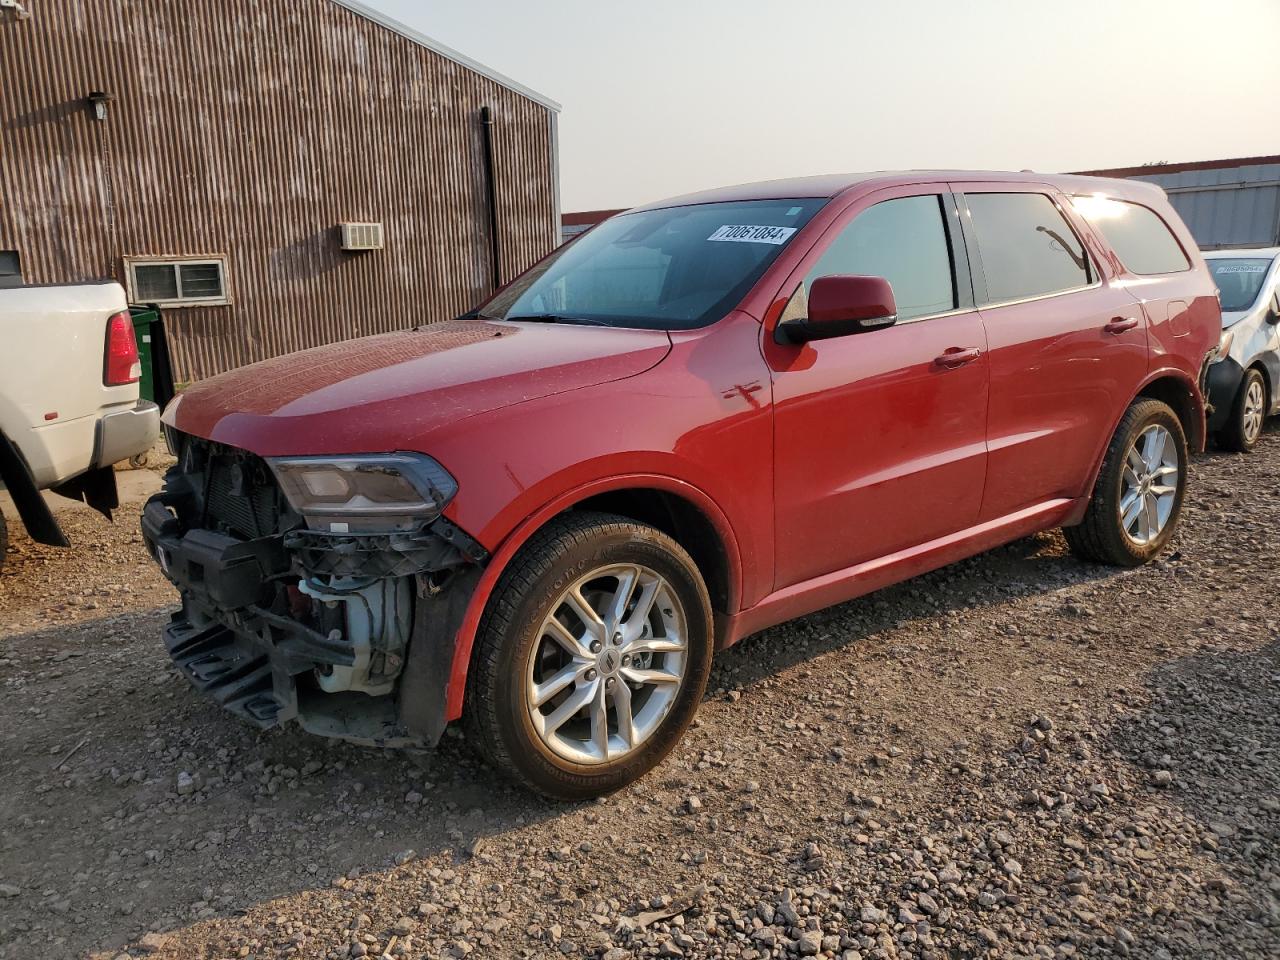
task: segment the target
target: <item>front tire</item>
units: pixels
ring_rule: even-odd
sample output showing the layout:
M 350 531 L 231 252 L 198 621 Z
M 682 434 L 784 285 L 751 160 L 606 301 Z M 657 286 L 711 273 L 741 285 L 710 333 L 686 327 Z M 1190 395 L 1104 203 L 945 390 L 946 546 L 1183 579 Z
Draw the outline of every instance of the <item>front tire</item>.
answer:
M 1266 383 L 1260 371 L 1256 367 L 1246 370 L 1234 401 L 1228 421 L 1219 434 L 1219 445 L 1226 450 L 1243 453 L 1250 452 L 1259 440 L 1265 420 L 1268 403 Z
M 1157 555 L 1171 539 L 1178 521 L 1185 490 L 1189 458 L 1186 439 L 1180 422 L 1170 407 L 1160 401 L 1143 398 L 1132 403 L 1121 420 L 1105 455 L 1083 523 L 1063 530 L 1069 547 L 1078 557 L 1089 561 L 1127 567 L 1143 565 Z
M 582 799 L 612 792 L 640 778 L 672 750 L 690 723 L 705 690 L 712 657 L 712 614 L 707 589 L 695 564 L 680 544 L 656 529 L 619 516 L 584 512 L 555 519 L 530 539 L 502 575 L 482 619 L 469 673 L 467 717 L 470 736 L 492 766 L 533 790 L 558 799 Z

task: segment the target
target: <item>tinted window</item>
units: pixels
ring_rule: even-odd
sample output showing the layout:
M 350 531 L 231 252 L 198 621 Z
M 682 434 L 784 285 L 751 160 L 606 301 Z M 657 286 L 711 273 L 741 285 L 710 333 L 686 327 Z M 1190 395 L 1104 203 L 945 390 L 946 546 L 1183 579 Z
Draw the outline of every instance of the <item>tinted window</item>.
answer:
M 1130 272 L 1143 275 L 1185 271 L 1190 268 L 1190 262 L 1166 224 L 1155 212 L 1139 204 L 1097 196 L 1080 196 L 1073 199 L 1073 205 L 1103 236 Z
M 1238 312 L 1250 309 L 1259 295 L 1272 261 L 1264 258 L 1220 258 L 1206 260 L 1220 293 L 1221 308 L 1225 312 Z
M 861 275 L 885 277 L 892 286 L 900 320 L 948 311 L 956 306 L 950 253 L 939 196 L 931 195 L 883 201 L 862 212 L 836 237 L 806 278 L 805 291 L 816 277 L 832 275 Z
M 479 308 L 479 315 L 515 321 L 521 318 L 575 323 L 682 330 L 713 322 L 735 307 L 800 229 L 826 201 L 819 199 L 777 200 L 700 204 L 617 215 L 553 253 Z
M 1048 195 L 1030 193 L 966 194 L 985 275 L 989 302 L 999 302 L 1043 295 L 1085 286 L 1091 278 L 1087 256 L 1079 240 Z

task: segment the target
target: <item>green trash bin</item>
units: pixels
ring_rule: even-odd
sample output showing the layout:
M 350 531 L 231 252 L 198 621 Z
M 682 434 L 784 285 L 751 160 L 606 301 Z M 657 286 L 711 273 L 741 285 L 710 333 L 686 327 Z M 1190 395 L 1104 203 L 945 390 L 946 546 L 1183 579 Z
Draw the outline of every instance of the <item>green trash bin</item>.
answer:
M 138 348 L 141 370 L 140 393 L 143 399 L 155 402 L 155 386 L 152 353 L 152 323 L 160 318 L 157 310 L 136 307 L 130 309 L 131 316 Z

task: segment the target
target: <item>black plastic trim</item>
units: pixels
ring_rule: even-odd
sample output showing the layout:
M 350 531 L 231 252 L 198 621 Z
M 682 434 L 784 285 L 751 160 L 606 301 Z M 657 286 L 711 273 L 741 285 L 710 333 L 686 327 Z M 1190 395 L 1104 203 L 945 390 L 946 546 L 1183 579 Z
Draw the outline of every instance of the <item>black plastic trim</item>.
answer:
M 71 545 L 36 486 L 26 462 L 21 453 L 4 434 L 0 432 L 0 478 L 13 499 L 27 532 L 36 542 L 55 547 L 67 547 Z

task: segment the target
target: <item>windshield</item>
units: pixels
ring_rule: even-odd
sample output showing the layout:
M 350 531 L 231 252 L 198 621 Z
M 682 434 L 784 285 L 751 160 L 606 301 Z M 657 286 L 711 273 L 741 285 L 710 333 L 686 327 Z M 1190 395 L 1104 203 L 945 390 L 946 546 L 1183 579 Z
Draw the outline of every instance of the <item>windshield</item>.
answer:
M 1220 292 L 1221 307 L 1224 312 L 1241 312 L 1249 309 L 1256 300 L 1272 262 L 1270 258 L 1221 258 L 1206 260 Z
M 794 236 L 825 203 L 825 199 L 788 199 L 691 205 L 619 215 L 603 223 L 541 262 L 480 308 L 477 314 L 491 319 L 534 320 L 670 330 L 689 329 L 712 323 L 736 306 Z

